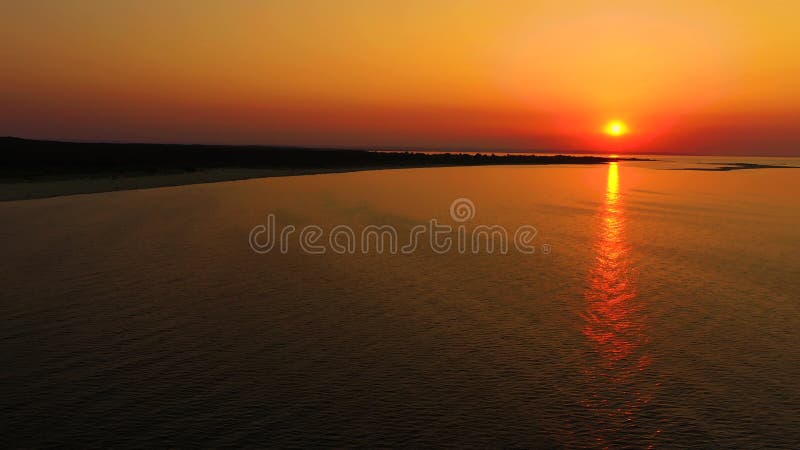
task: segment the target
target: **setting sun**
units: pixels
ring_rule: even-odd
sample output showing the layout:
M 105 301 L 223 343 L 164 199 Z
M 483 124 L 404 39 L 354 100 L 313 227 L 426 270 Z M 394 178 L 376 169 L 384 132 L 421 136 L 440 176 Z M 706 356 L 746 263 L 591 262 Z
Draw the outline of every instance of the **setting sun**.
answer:
M 604 128 L 605 133 L 611 136 L 618 137 L 627 134 L 628 130 L 627 125 L 623 122 L 618 120 L 614 120 L 607 123 Z
M 5 269 L 0 269 L 0 400 L 0 448 L 283 447 L 800 448 L 800 0 L 0 0 L 0 246 Z

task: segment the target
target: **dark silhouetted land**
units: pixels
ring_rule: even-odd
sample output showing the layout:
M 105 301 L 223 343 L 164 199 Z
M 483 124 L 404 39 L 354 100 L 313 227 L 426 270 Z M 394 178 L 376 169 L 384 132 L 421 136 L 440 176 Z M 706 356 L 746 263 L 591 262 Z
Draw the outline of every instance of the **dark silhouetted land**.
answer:
M 346 149 L 329 149 L 250 146 L 95 143 L 44 141 L 5 137 L 0 140 L 0 200 L 13 200 L 85 193 L 237 180 L 241 179 L 381 169 L 491 165 L 594 164 L 606 163 L 613 160 L 605 157 L 560 155 L 540 156 L 524 154 L 491 154 L 388 152 Z

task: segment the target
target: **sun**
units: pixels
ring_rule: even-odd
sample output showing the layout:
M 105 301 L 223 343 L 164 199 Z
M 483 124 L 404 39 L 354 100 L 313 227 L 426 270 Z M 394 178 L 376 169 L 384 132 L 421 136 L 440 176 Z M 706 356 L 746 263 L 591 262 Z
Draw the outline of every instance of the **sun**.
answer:
M 624 135 L 628 133 L 628 129 L 627 125 L 623 122 L 619 120 L 612 120 L 607 123 L 604 128 L 604 132 L 608 135 L 614 137 L 619 137 Z

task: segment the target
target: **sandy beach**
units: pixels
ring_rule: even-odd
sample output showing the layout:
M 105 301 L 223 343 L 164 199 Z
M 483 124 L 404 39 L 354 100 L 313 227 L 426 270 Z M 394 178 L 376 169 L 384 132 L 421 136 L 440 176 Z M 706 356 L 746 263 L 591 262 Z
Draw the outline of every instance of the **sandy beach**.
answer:
M 56 178 L 32 181 L 18 180 L 0 182 L 0 201 L 15 201 L 94 193 L 141 189 L 242 180 L 248 179 L 308 175 L 386 169 L 386 167 L 377 167 L 373 168 L 356 168 L 346 169 L 342 168 L 296 169 L 256 169 L 232 168 L 200 170 L 192 172 L 165 174 L 128 175 L 111 177 L 107 176 L 89 176 L 73 178 Z

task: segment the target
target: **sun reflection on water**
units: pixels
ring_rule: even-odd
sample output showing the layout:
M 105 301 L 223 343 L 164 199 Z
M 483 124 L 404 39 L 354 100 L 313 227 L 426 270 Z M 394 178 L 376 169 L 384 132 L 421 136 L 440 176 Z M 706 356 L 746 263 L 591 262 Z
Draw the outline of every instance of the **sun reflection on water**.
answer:
M 625 238 L 626 218 L 620 190 L 619 164 L 613 161 L 608 167 L 605 199 L 599 217 L 599 230 L 593 246 L 594 262 L 589 274 L 588 285 L 584 293 L 585 305 L 583 333 L 588 339 L 591 351 L 584 366 L 584 373 L 589 379 L 591 395 L 584 399 L 584 405 L 592 410 L 599 418 L 598 428 L 600 441 L 614 440 L 608 434 L 623 428 L 650 399 L 646 389 L 642 389 L 644 373 L 651 360 L 643 348 L 647 341 L 643 323 L 641 306 L 637 300 L 637 286 L 630 260 L 630 247 Z

